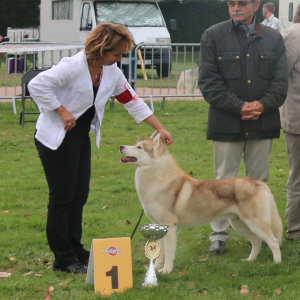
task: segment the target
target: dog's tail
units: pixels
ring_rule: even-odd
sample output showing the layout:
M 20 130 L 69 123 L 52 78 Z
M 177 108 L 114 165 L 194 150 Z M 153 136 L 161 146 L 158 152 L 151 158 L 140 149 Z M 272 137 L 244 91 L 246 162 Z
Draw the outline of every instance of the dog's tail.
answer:
M 274 197 L 270 190 L 271 206 L 271 224 L 273 233 L 277 239 L 280 244 L 282 240 L 283 231 L 283 228 L 282 221 L 279 215 L 276 203 Z

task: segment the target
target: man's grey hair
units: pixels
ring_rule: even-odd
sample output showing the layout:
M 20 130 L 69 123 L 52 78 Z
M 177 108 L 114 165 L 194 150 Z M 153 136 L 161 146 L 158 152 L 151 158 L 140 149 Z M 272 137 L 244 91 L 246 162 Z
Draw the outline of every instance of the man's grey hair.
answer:
M 275 7 L 274 3 L 270 2 L 266 2 L 268 3 L 263 4 L 263 8 L 264 6 L 269 12 L 274 13 L 275 11 Z

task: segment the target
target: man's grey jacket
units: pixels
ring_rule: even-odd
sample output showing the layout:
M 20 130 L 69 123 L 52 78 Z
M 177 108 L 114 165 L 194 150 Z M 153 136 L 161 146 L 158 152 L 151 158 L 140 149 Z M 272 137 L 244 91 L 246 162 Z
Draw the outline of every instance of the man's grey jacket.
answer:
M 279 108 L 284 102 L 287 92 L 287 67 L 285 49 L 281 34 L 273 29 L 255 22 L 254 32 L 247 37 L 246 32 L 240 25 L 236 25 L 231 19 L 208 28 L 202 35 L 199 62 L 199 86 L 204 98 L 210 105 L 207 134 L 208 139 L 220 141 L 237 141 L 260 138 L 266 139 L 280 137 L 280 123 Z M 258 120 L 242 121 L 240 113 L 242 107 L 245 102 L 250 102 L 258 100 L 263 105 L 264 111 Z

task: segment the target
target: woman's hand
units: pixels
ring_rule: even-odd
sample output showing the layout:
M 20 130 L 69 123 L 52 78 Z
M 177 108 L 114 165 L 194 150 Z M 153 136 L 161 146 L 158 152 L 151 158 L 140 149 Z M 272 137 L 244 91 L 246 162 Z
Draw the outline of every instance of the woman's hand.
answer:
M 166 130 L 163 127 L 162 129 L 157 132 L 159 132 L 161 136 L 161 140 L 168 145 L 169 143 L 170 145 L 173 141 L 171 134 Z
M 164 128 L 157 118 L 152 114 L 147 118 L 144 121 L 155 130 L 160 133 L 162 141 L 167 144 L 171 144 L 173 141 L 171 134 L 165 129 Z
M 76 122 L 75 118 L 65 107 L 61 105 L 61 106 L 54 110 L 60 117 L 64 124 L 64 129 L 68 131 L 72 129 L 76 126 Z

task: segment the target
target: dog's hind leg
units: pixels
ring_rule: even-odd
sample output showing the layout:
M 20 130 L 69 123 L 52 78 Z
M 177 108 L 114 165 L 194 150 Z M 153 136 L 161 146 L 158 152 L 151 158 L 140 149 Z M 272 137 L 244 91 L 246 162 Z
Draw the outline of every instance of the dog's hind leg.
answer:
M 233 218 L 229 220 L 234 230 L 239 234 L 250 241 L 252 248 L 251 252 L 249 256 L 246 260 L 249 262 L 255 260 L 259 253 L 261 248 L 262 240 L 252 232 L 249 228 L 243 221 L 238 218 Z
M 261 240 L 265 241 L 271 250 L 273 255 L 274 262 L 276 263 L 280 263 L 281 261 L 281 254 L 279 244 L 279 242 L 274 235 L 271 228 L 271 224 L 265 222 L 261 220 L 256 219 L 251 221 L 245 220 L 245 223 L 249 226 L 251 226 L 251 231 L 255 233 Z
M 172 271 L 175 257 L 177 240 L 177 226 L 171 225 L 169 228 L 168 232 L 164 238 L 163 246 L 165 259 L 164 260 L 164 264 L 163 268 L 159 270 L 159 272 L 164 273 L 169 273 Z

